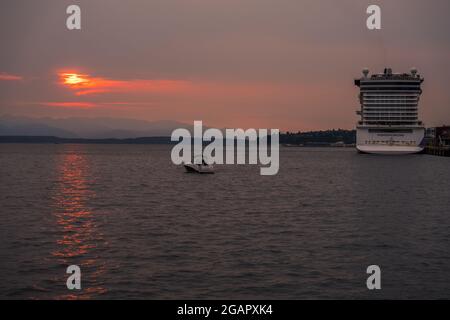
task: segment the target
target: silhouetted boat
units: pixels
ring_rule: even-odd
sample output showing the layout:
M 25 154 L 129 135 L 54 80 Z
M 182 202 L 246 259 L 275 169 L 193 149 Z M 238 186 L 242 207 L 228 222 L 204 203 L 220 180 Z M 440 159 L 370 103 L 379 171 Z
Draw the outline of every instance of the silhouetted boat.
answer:
M 185 168 L 188 173 L 211 174 L 214 174 L 214 169 L 213 165 L 207 163 L 203 157 L 201 156 L 197 156 L 196 159 L 201 159 L 201 163 L 195 163 L 200 161 L 194 161 L 194 163 L 186 163 L 183 164 Z
M 184 166 L 187 172 L 190 173 L 209 174 L 214 174 L 214 167 L 205 163 L 201 164 L 184 164 Z

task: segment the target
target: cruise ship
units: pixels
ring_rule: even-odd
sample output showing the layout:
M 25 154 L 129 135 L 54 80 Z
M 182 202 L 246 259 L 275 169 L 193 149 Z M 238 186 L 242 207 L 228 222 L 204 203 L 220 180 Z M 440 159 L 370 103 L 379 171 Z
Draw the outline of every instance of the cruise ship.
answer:
M 414 68 L 408 73 L 393 73 L 391 68 L 386 68 L 383 73 L 369 75 L 369 70 L 364 68 L 362 77 L 355 80 L 355 85 L 360 88 L 359 98 L 360 102 L 360 108 L 357 112 L 361 117 L 357 125 L 357 139 L 356 146 L 358 151 L 362 153 L 385 154 L 410 154 L 422 152 L 424 148 L 423 143 L 425 132 L 424 124 L 418 119 L 418 106 L 421 93 L 421 85 L 424 79 L 417 72 Z

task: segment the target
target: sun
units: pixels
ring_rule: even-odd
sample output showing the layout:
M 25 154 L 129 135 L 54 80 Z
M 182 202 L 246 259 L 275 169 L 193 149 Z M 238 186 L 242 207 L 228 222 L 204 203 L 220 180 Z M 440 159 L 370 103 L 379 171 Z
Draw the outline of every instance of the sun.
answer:
M 99 77 L 94 77 L 89 74 L 81 73 L 75 70 L 66 70 L 64 71 L 60 71 L 57 73 L 59 80 L 59 84 L 66 87 L 70 89 L 77 95 L 91 94 L 95 93 L 106 92 L 106 88 L 109 86 L 116 85 L 121 82 L 115 81 L 111 81 L 107 79 Z
M 60 75 L 64 84 L 71 86 L 74 86 L 87 85 L 90 83 L 89 76 L 87 75 L 75 73 L 62 73 Z

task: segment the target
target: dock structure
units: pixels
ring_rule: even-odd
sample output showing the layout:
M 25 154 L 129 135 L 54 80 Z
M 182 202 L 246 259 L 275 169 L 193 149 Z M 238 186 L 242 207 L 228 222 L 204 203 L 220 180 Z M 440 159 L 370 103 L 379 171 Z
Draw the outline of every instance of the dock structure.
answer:
M 425 146 L 425 153 L 430 155 L 439 156 L 450 157 L 450 147 L 431 146 L 427 146 L 426 148 Z
M 439 127 L 427 129 L 428 142 L 425 148 L 424 152 L 431 155 L 449 157 L 450 155 L 450 126 L 442 126 Z

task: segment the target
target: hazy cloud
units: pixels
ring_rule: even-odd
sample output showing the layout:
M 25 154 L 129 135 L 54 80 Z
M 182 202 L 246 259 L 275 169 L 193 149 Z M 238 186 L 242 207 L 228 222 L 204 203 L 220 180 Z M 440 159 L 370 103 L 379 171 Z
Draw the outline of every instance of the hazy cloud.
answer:
M 378 73 L 388 66 L 401 73 L 415 66 L 425 78 L 421 107 L 421 117 L 427 125 L 450 123 L 450 91 L 446 88 L 450 80 L 450 43 L 448 39 L 450 2 L 446 0 L 425 1 L 421 0 L 372 1 L 366 0 L 156 0 L 149 1 L 87 0 L 76 1 L 82 11 L 82 31 L 70 31 L 65 28 L 66 8 L 74 1 L 64 0 L 2 0 L 0 6 L 0 69 L 5 78 L 9 75 L 21 75 L 26 81 L 0 81 L 0 113 L 34 116 L 107 116 L 154 120 L 166 119 L 189 122 L 199 118 L 210 126 L 277 127 L 285 130 L 335 128 L 353 128 L 357 119 L 354 111 L 358 107 L 357 91 L 352 79 L 358 77 L 363 66 Z M 369 31 L 365 28 L 366 9 L 369 4 L 379 4 L 382 9 L 382 31 Z M 61 69 L 67 73 L 74 70 L 90 81 L 73 85 L 61 83 Z M 63 101 L 74 105 L 63 107 L 38 104 L 43 101 Z M 89 104 L 93 107 L 75 107 Z

